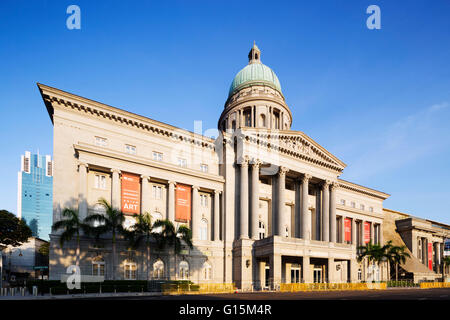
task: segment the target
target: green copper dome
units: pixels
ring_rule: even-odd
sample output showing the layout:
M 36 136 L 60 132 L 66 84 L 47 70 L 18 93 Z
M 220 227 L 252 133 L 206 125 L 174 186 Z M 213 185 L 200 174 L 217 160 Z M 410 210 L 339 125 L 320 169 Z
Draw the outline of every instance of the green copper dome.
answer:
M 279 91 L 281 94 L 281 86 L 278 78 L 272 69 L 261 63 L 253 63 L 248 65 L 238 72 L 233 81 L 230 88 L 229 93 L 230 97 L 234 92 L 234 91 L 239 89 L 250 83 L 259 83 L 268 85 Z
M 278 78 L 272 69 L 263 64 L 260 59 L 261 55 L 261 52 L 258 47 L 254 44 L 248 55 L 249 60 L 249 64 L 237 73 L 231 85 L 229 92 L 229 97 L 236 91 L 242 88 L 252 84 L 262 84 L 267 85 L 277 90 L 282 94 L 281 87 L 280 83 Z

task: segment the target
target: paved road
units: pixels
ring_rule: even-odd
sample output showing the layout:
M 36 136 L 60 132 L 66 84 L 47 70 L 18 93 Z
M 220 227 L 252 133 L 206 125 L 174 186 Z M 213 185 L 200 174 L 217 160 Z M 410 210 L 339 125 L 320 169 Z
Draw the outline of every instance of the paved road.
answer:
M 418 301 L 450 300 L 450 288 L 434 289 L 411 289 L 394 289 L 366 291 L 343 291 L 313 292 L 302 292 L 292 293 L 270 292 L 247 293 L 227 294 L 201 295 L 189 295 L 137 297 L 122 297 L 94 298 L 97 299 L 107 299 L 136 300 L 226 300 L 420 300 Z

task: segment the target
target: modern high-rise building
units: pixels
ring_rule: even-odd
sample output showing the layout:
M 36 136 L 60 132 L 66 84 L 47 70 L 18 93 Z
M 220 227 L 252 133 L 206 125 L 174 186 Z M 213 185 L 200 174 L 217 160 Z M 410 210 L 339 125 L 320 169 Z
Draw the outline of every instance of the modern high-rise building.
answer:
M 17 212 L 18 217 L 25 220 L 32 230 L 33 236 L 48 240 L 51 232 L 52 219 L 53 185 L 53 162 L 50 155 L 31 154 L 31 152 L 27 151 L 21 157 L 21 169 L 18 173 L 18 189 Z

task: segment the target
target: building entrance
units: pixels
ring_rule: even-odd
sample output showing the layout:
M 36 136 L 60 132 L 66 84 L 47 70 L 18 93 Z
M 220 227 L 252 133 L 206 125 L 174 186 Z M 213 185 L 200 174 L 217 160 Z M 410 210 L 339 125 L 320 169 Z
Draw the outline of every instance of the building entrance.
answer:
M 264 286 L 265 288 L 269 288 L 270 282 L 270 266 L 267 266 L 266 264 L 265 269 L 265 281 Z
M 299 265 L 292 265 L 291 268 L 291 283 L 299 283 L 300 281 L 300 269 Z
M 322 281 L 322 268 L 316 268 L 316 266 L 313 270 L 313 279 L 314 283 L 321 283 Z

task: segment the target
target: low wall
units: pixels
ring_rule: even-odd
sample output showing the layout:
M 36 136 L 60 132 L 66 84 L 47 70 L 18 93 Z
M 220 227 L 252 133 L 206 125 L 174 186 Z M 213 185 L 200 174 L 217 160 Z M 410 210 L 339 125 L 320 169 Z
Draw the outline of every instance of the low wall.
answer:
M 365 290 L 378 289 L 378 290 L 387 288 L 386 283 L 293 283 L 289 284 L 280 284 L 280 291 L 283 292 L 313 291 L 320 291 L 343 290 Z

